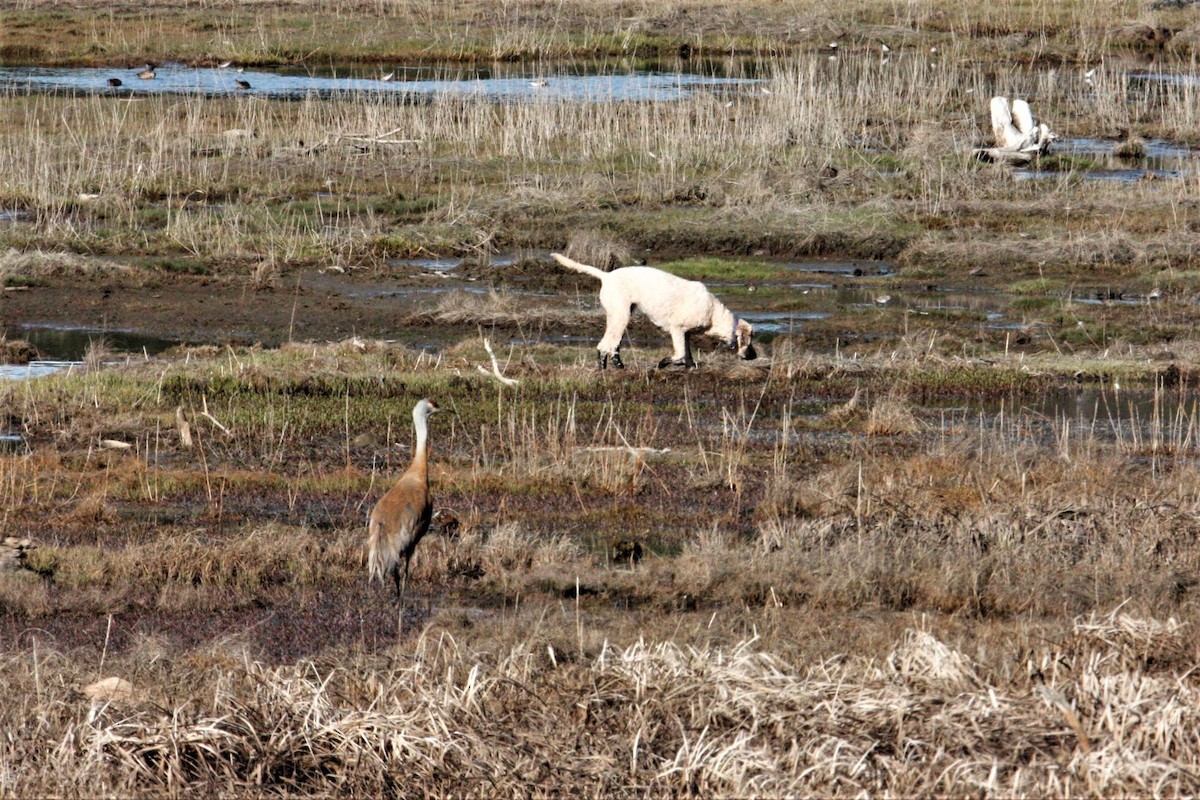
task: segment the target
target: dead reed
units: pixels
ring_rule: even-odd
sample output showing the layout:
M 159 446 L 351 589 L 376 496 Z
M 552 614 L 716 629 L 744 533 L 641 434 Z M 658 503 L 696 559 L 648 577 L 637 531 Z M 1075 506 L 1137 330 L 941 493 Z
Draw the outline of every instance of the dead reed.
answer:
M 665 792 L 717 796 L 808 794 L 849 797 L 867 793 L 1039 795 L 1091 792 L 1187 795 L 1196 789 L 1193 731 L 1200 716 L 1200 697 L 1181 649 L 1185 634 L 1179 625 L 1117 612 L 1080 618 L 1067 636 L 1030 648 L 1023 664 L 982 664 L 924 628 L 908 629 L 883 660 L 854 657 L 804 664 L 781 659 L 752 638 L 723 647 L 650 641 L 605 644 L 594 654 L 579 659 L 533 638 L 495 653 L 479 652 L 437 628 L 426 630 L 409 652 L 271 667 L 236 657 L 154 664 L 139 671 L 130 696 L 88 701 L 78 689 L 90 671 L 62 654 L 26 649 L 0 667 L 13 694 L 27 698 L 0 711 L 7 727 L 26 734 L 0 743 L 0 773 L 14 793 L 103 786 L 107 792 L 186 793 L 220 787 L 236 792 L 418 791 L 429 796 L 516 793 L 542 797 L 567 791 L 626 796 Z
M 1019 69 L 1002 81 L 958 53 L 905 52 L 882 62 L 877 53 L 847 50 L 832 61 L 823 56 L 774 63 L 763 82 L 663 103 L 628 103 L 597 95 L 591 102 L 565 103 L 543 98 L 504 106 L 451 96 L 401 106 L 374 95 L 275 106 L 253 100 L 153 97 L 117 109 L 111 98 L 8 97 L 0 138 L 1 207 L 29 210 L 30 221 L 6 230 L 3 239 L 22 248 L 168 256 L 199 270 L 278 268 L 307 264 L 381 267 L 389 257 L 515 244 L 558 247 L 580 227 L 652 247 L 685 217 L 698 229 L 718 223 L 727 234 L 768 236 L 784 252 L 861 251 L 869 255 L 893 255 L 929 232 L 912 258 L 964 262 L 958 239 L 941 232 L 963 220 L 1000 232 L 1014 225 L 1043 239 L 1065 233 L 1068 244 L 1036 251 L 1060 266 L 1121 264 L 1127 253 L 1144 253 L 1145 266 L 1171 267 L 1190 258 L 1171 241 L 1175 206 L 1195 185 L 1183 179 L 1133 186 L 1082 185 L 1067 167 L 1059 181 L 1015 182 L 973 163 L 968 150 L 987 137 L 986 98 L 990 93 L 1020 91 L 1038 98 L 1039 113 L 1075 135 L 1112 136 L 1114 117 L 1144 136 L 1197 140 L 1200 101 L 1187 86 L 1153 85 L 1135 94 L 1128 74 L 1115 68 L 1093 84 Z M 1139 217 L 1137 233 L 1111 242 L 1108 208 L 1117 206 Z M 344 137 L 398 130 L 408 145 L 362 146 Z M 640 218 L 612 217 L 613 204 L 648 212 Z M 1032 221 L 1052 219 L 1062 223 L 1042 231 Z M 253 138 L 230 138 L 230 132 L 252 131 Z M 1028 242 L 1017 257 L 1028 262 Z M 1084 90 L 1096 100 L 1078 102 Z

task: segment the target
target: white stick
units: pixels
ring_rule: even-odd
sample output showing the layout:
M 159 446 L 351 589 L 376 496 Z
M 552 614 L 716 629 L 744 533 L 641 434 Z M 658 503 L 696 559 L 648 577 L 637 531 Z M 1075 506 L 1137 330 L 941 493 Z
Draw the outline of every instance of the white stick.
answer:
M 231 433 L 229 429 L 221 423 L 213 416 L 208 411 L 206 397 L 202 395 L 202 406 L 201 415 L 207 419 L 220 430 L 227 435 Z
M 492 365 L 492 371 L 490 374 L 503 384 L 509 386 L 515 386 L 519 384 L 518 380 L 505 377 L 502 373 L 496 356 L 488 340 L 485 336 L 483 340 L 485 349 L 490 357 Z M 477 365 L 477 370 L 486 375 L 490 373 L 481 365 Z

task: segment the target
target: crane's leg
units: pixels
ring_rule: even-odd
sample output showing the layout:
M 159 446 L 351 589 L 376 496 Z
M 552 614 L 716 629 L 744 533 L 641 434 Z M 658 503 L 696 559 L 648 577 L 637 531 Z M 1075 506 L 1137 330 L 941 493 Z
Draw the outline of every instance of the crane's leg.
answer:
M 399 588 L 398 603 L 402 609 L 403 607 L 403 600 L 406 587 L 411 557 L 412 556 L 404 557 L 404 568 L 403 577 Z

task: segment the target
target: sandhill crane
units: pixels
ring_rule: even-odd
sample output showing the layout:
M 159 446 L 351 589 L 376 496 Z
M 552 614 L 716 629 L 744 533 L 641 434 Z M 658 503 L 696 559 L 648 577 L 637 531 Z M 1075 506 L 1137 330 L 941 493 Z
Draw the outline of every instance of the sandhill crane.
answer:
M 1036 123 L 1029 105 L 1026 101 L 1019 99 L 1012 100 L 1011 109 L 1008 99 L 1002 96 L 996 96 L 991 99 L 991 117 L 996 149 L 1025 153 L 1044 153 L 1048 151 L 1051 143 L 1059 138 L 1045 123 Z
M 416 439 L 415 451 L 411 465 L 400 479 L 379 501 L 372 510 L 369 519 L 368 564 L 371 577 L 383 580 L 389 574 L 395 582 L 397 604 L 402 605 L 411 559 L 417 545 L 429 528 L 432 516 L 432 505 L 429 494 L 428 477 L 428 417 L 442 410 L 432 401 L 423 398 L 415 406 L 412 413 Z M 400 571 L 400 560 L 403 559 L 403 576 Z

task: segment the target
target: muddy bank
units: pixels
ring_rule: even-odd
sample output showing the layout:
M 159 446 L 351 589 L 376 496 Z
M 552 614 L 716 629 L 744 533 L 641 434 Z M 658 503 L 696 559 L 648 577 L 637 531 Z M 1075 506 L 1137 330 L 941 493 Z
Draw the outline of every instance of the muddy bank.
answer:
M 179 275 L 149 275 L 126 272 L 68 278 L 54 275 L 23 291 L 0 293 L 0 334 L 6 329 L 14 340 L 29 326 L 73 330 L 130 332 L 188 344 L 278 345 L 290 341 L 337 341 L 353 336 L 406 341 L 419 346 L 441 345 L 476 332 L 476 320 L 448 324 L 435 318 L 431 311 L 461 295 L 486 298 L 491 291 L 519 293 L 531 306 L 555 304 L 560 296 L 577 305 L 596 306 L 594 281 L 532 258 L 501 266 L 466 260 L 449 270 L 432 268 L 416 263 L 395 265 L 393 274 L 348 274 L 308 270 L 279 277 L 265 286 L 250 279 Z M 555 328 L 576 334 L 596 332 L 590 313 L 555 317 Z M 36 356 L 36 350 L 12 341 L 5 350 L 0 338 L 0 363 L 20 363 Z M 493 324 L 517 330 L 499 317 Z M 543 316 L 531 311 L 533 322 Z
M 131 278 L 88 278 L 73 280 L 51 280 L 26 292 L 4 294 L 0 300 L 0 315 L 10 329 L 26 326 L 62 326 L 74 328 L 136 331 L 193 344 L 218 343 L 277 345 L 290 340 L 338 340 L 355 335 L 372 338 L 395 338 L 398 320 L 410 315 L 420 304 L 448 290 L 443 279 L 434 277 L 387 281 L 310 273 L 284 278 L 277 287 L 255 287 L 250 281 L 177 276 L 157 278 L 151 283 Z

